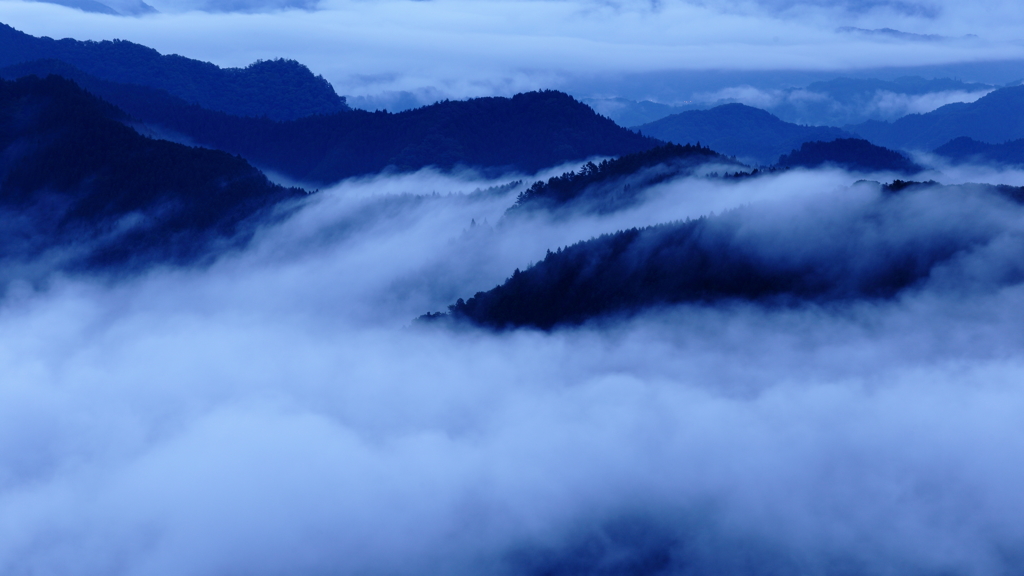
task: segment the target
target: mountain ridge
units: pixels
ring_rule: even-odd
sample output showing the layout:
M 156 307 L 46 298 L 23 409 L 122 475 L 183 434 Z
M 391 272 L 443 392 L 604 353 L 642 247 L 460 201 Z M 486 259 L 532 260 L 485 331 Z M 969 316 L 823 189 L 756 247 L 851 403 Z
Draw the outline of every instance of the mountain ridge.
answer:
M 221 151 L 195 148 L 142 136 L 124 124 L 124 112 L 86 92 L 71 81 L 55 76 L 41 79 L 31 76 L 15 81 L 0 80 L 0 206 L 7 224 L 0 235 L 0 256 L 6 261 L 30 262 L 43 254 L 64 253 L 58 268 L 68 270 L 101 270 L 155 263 L 190 264 L 205 258 L 213 245 L 236 246 L 247 242 L 247 222 L 287 200 L 305 197 L 304 191 L 276 186 L 244 160 Z
M 112 102 L 160 137 L 239 154 L 257 166 L 312 185 L 328 185 L 348 177 L 378 173 L 389 168 L 405 172 L 431 166 L 448 170 L 461 166 L 492 171 L 513 170 L 532 172 L 569 161 L 578 161 L 595 156 L 618 156 L 654 147 L 661 143 L 618 126 L 564 93 L 553 91 L 529 92 L 508 98 L 498 97 L 442 102 L 397 114 L 356 110 L 284 121 L 242 117 L 203 108 L 156 88 L 101 80 L 59 60 L 41 60 L 0 69 L 0 77 L 14 78 L 26 74 L 43 75 L 53 73 L 73 79 L 94 94 Z
M 154 49 L 125 40 L 81 41 L 68 38 L 57 40 L 46 37 L 33 37 L 0 22 L 0 68 L 33 61 L 49 59 L 62 61 L 100 79 L 161 89 L 190 103 L 195 103 L 209 109 L 241 116 L 266 117 L 282 120 L 298 118 L 320 113 L 331 113 L 349 110 L 345 101 L 322 76 L 316 76 L 305 66 L 293 60 L 267 60 L 255 62 L 244 68 L 220 68 L 214 64 L 174 54 L 164 55 Z
M 785 122 L 769 112 L 741 104 L 726 104 L 707 110 L 696 110 L 679 113 L 638 127 L 641 133 L 676 143 L 691 143 L 700 142 L 725 155 L 734 156 L 741 161 L 764 165 L 774 164 L 780 155 L 787 153 L 808 141 L 826 141 L 852 136 L 840 128 L 802 126 Z
M 926 114 L 912 114 L 891 122 L 870 121 L 844 128 L 872 142 L 885 147 L 909 150 L 932 150 L 958 137 L 969 137 L 978 141 L 993 144 L 1024 138 L 1024 86 L 1014 86 L 995 90 L 972 103 L 956 103 L 946 105 Z

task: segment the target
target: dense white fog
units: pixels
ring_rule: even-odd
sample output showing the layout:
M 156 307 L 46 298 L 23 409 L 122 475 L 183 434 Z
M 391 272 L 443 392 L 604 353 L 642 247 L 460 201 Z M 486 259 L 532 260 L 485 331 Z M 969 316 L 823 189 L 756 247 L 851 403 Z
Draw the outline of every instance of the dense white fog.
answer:
M 412 318 L 494 285 L 551 249 L 617 229 L 697 216 L 743 206 L 807 231 L 822 200 L 848 197 L 854 176 L 837 171 L 795 172 L 727 183 L 701 178 L 662 184 L 641 207 L 613 215 L 497 223 L 516 195 L 472 192 L 502 182 L 428 172 L 351 181 L 314 196 L 292 219 L 259 233 L 252 247 L 200 270 L 156 270 L 138 279 L 55 279 L 45 292 L 14 285 L 0 305 L 0 574 L 158 575 L 295 574 L 874 574 L 1014 574 L 1023 563 L 1024 451 L 1024 286 L 1007 280 L 1005 255 L 1019 252 L 1022 208 L 984 194 L 968 202 L 972 217 L 996 227 L 995 239 L 958 260 L 977 282 L 968 288 L 939 280 L 894 299 L 771 308 L 739 303 L 657 310 L 642 316 L 550 332 L 522 330 L 499 333 L 414 324 Z M 1024 184 L 1021 173 L 981 173 L 934 173 L 952 184 L 978 179 Z M 906 215 L 910 232 L 950 210 Z M 808 247 L 827 240 L 807 234 Z

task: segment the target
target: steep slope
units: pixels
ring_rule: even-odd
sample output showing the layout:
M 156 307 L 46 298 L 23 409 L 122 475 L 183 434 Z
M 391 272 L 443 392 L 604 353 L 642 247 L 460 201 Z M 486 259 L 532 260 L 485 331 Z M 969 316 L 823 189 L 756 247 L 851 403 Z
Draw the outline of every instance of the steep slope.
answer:
M 399 113 L 355 111 L 280 122 L 265 118 L 246 118 L 208 110 L 153 88 L 102 80 L 57 60 L 41 60 L 0 69 L 0 77 L 15 78 L 28 74 L 57 74 L 73 79 L 91 92 L 117 105 L 161 136 L 236 153 L 259 166 L 314 185 L 330 184 L 346 177 L 376 173 L 386 169 L 413 170 L 432 165 L 447 169 L 460 165 L 486 169 L 531 171 L 596 155 L 616 156 L 654 147 L 660 143 L 620 127 L 565 94 L 550 91 L 522 94 L 511 98 L 484 98 L 460 102 L 443 102 L 428 107 Z
M 783 204 L 744 207 L 720 215 L 609 234 L 548 253 L 545 259 L 524 271 L 517 270 L 501 285 L 450 305 L 448 314 L 427 314 L 423 320 L 451 319 L 494 328 L 527 326 L 544 329 L 680 303 L 704 303 L 728 300 L 775 305 L 886 298 L 926 281 L 970 284 L 970 274 L 987 274 L 993 258 L 1004 258 L 1008 270 L 1019 270 L 1020 249 L 1007 250 L 1000 242 L 1006 232 L 1014 233 L 1016 221 L 1006 217 L 1009 202 L 1021 203 L 1024 189 L 978 185 L 947 187 L 898 181 L 891 187 L 865 183 L 836 195 Z M 979 254 L 982 267 L 963 260 Z M 1019 281 L 1019 274 L 1008 274 L 1004 281 Z M 994 252 L 984 253 L 990 242 Z
M 840 139 L 829 142 L 806 142 L 798 149 L 779 158 L 778 165 L 782 167 L 802 167 L 813 168 L 825 165 L 834 165 L 848 170 L 862 172 L 890 171 L 905 174 L 914 174 L 920 172 L 922 168 L 898 152 L 874 145 L 863 139 Z
M 33 261 L 44 255 L 56 259 L 58 269 L 87 269 L 158 262 L 187 263 L 202 257 L 215 245 L 245 242 L 247 221 L 284 200 L 305 196 L 303 191 L 275 186 L 244 160 L 219 151 L 195 148 L 144 137 L 122 123 L 124 112 L 84 92 L 72 82 L 54 76 L 44 79 L 29 77 L 14 82 L 0 81 L 0 207 L 6 223 L 0 236 L 0 259 L 8 263 Z
M 1024 139 L 1013 140 L 999 144 L 988 144 L 966 137 L 959 137 L 935 149 L 934 153 L 955 164 L 966 163 L 980 163 L 1007 166 L 1019 166 L 1024 165 Z
M 42 59 L 60 60 L 98 78 L 115 82 L 135 84 L 161 89 L 190 103 L 196 103 L 206 108 L 241 116 L 266 117 L 282 120 L 349 110 L 343 98 L 339 97 L 325 79 L 314 75 L 304 66 L 292 60 L 274 60 L 257 62 L 245 68 L 220 68 L 216 65 L 175 55 L 163 55 L 148 47 L 121 40 L 96 42 L 65 39 L 36 38 L 0 23 L 0 68 Z
M 782 155 L 808 141 L 827 141 L 851 136 L 839 128 L 802 126 L 785 122 L 765 111 L 740 104 L 727 104 L 707 110 L 682 112 L 638 127 L 641 133 L 664 140 L 679 143 L 689 143 L 700 142 L 723 154 L 735 156 L 742 161 L 763 164 L 772 164 Z
M 996 90 L 972 103 L 962 103 L 950 104 L 926 114 L 913 114 L 892 122 L 871 122 L 845 127 L 850 131 L 878 145 L 907 150 L 932 150 L 958 137 L 968 137 L 985 143 L 997 143 L 1024 138 L 1024 85 Z

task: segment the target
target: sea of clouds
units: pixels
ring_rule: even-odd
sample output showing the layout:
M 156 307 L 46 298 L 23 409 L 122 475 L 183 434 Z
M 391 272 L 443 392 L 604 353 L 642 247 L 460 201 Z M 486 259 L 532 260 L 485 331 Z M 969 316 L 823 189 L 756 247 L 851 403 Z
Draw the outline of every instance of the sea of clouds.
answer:
M 772 226 L 788 225 L 810 250 L 838 241 L 816 222 L 815 206 L 832 206 L 831 218 L 877 193 L 839 170 L 799 171 L 729 182 L 697 177 L 659 184 L 638 207 L 606 216 L 501 221 L 517 192 L 478 191 L 506 180 L 430 172 L 356 179 L 311 196 L 288 220 L 260 230 L 251 246 L 199 269 L 159 269 L 129 278 L 54 277 L 44 291 L 16 282 L 0 303 L 0 573 L 97 575 L 476 574 L 1016 574 L 1023 561 L 1024 451 L 1024 290 L 1004 255 L 1020 252 L 1023 208 L 990 194 L 951 198 L 950 206 L 996 230 L 985 243 L 961 255 L 958 270 L 973 282 L 936 278 L 893 299 L 770 307 L 738 302 L 672 308 L 555 331 L 453 329 L 412 322 L 416 316 L 495 285 L 554 248 L 626 227 L 694 217 L 742 206 Z M 931 174 L 947 183 L 991 180 L 1024 185 L 1024 174 L 959 168 Z M 904 225 L 880 229 L 903 235 L 927 229 L 956 211 L 940 206 L 905 214 Z

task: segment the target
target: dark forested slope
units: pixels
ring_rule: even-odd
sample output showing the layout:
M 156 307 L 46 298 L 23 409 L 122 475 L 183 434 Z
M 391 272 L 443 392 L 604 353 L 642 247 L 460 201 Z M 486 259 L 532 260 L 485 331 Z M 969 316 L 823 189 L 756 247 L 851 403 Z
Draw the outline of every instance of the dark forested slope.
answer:
M 628 314 L 663 305 L 739 300 L 778 304 L 891 297 L 923 281 L 940 277 L 959 279 L 958 273 L 936 274 L 940 267 L 954 268 L 959 259 L 1000 238 L 1004 231 L 1007 199 L 1019 203 L 1024 197 L 1024 188 L 980 186 L 938 187 L 931 183 L 898 182 L 890 187 L 863 183 L 836 197 L 824 197 L 794 205 L 748 206 L 721 215 L 610 234 L 551 252 L 540 262 L 525 271 L 516 270 L 504 284 L 451 306 L 447 317 L 495 328 L 530 326 L 544 329 L 616 314 Z M 1019 252 L 999 247 L 996 253 L 1010 262 L 1006 270 L 1017 270 L 999 278 L 1020 280 Z M 987 260 L 980 273 L 989 275 L 996 265 Z M 424 319 L 438 319 L 446 315 L 430 314 Z
M 912 114 L 890 123 L 873 121 L 845 127 L 850 131 L 876 144 L 892 148 L 915 150 L 931 150 L 959 137 L 968 137 L 985 143 L 997 143 L 1024 138 L 1024 85 L 996 90 L 972 103 L 958 103 L 946 105 L 926 114 Z
M 660 142 L 640 136 L 617 125 L 565 94 L 553 90 L 518 94 L 510 98 L 498 97 L 479 98 L 465 101 L 447 101 L 400 113 L 354 111 L 349 113 L 306 118 L 291 122 L 251 124 L 246 128 L 225 125 L 220 133 L 209 132 L 211 141 L 219 147 L 240 153 L 259 163 L 274 166 L 303 181 L 330 182 L 349 176 L 379 171 L 387 167 L 410 170 L 432 165 L 447 169 L 459 166 L 520 170 L 530 172 L 562 163 L 599 155 L 621 155 L 652 148 Z
M 827 141 L 851 136 L 839 128 L 804 126 L 788 123 L 765 111 L 740 104 L 727 104 L 707 110 L 690 111 L 679 113 L 639 127 L 641 133 L 663 140 L 679 143 L 689 143 L 700 142 L 723 154 L 734 156 L 741 160 L 767 165 L 772 164 L 782 155 L 809 141 Z
M 578 210 L 602 213 L 624 208 L 636 202 L 646 187 L 692 172 L 694 167 L 710 162 L 716 162 L 741 167 L 736 162 L 703 146 L 668 144 L 642 152 L 626 155 L 616 159 L 603 161 L 599 164 L 587 163 L 578 172 L 572 171 L 550 178 L 547 182 L 539 181 L 521 193 L 507 214 L 516 215 L 539 210 L 554 212 L 566 207 Z
M 0 207 L 6 225 L 0 233 L 0 256 L 6 261 L 24 261 L 60 251 L 61 268 L 78 268 L 154 262 L 189 262 L 201 257 L 215 242 L 244 239 L 243 222 L 286 199 L 304 196 L 303 191 L 272 185 L 262 174 L 240 158 L 218 151 L 196 148 L 143 137 L 122 123 L 124 113 L 78 88 L 73 82 L 55 76 L 44 79 L 29 77 L 14 82 L 0 81 Z
M 323 77 L 313 75 L 303 64 L 289 60 L 273 60 L 256 62 L 245 68 L 221 68 L 213 64 L 176 55 L 163 55 L 148 47 L 122 40 L 96 42 L 32 37 L 0 22 L 0 68 L 42 59 L 60 60 L 98 78 L 115 82 L 142 85 L 160 89 L 191 103 L 196 103 L 205 108 L 241 116 L 266 117 L 282 120 L 349 110 L 348 106 Z
M 922 168 L 898 152 L 874 145 L 864 139 L 840 139 L 829 142 L 805 142 L 800 148 L 780 157 L 778 165 L 784 167 L 802 167 L 813 168 L 825 165 L 831 165 L 852 171 L 864 172 L 887 171 L 909 174 L 919 173 Z

